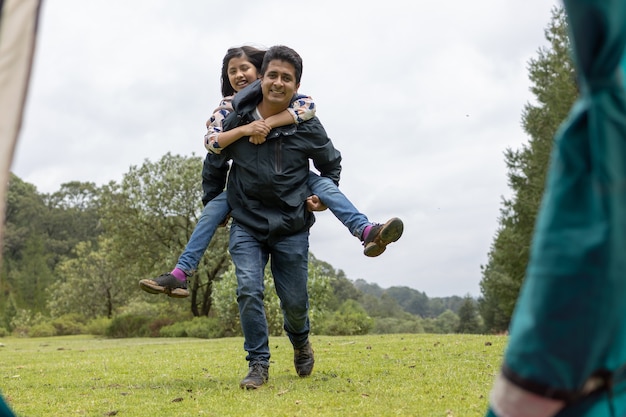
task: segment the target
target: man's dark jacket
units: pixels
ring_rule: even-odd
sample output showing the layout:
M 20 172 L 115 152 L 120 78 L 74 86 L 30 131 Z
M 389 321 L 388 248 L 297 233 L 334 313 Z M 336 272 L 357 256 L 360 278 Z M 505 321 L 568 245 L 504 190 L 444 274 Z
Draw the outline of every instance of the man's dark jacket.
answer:
M 208 154 L 203 166 L 203 186 L 205 194 L 203 200 L 207 202 L 222 192 L 228 176 L 227 195 L 233 219 L 259 241 L 275 242 L 283 237 L 309 229 L 315 221 L 314 215 L 306 209 L 306 198 L 312 193 L 307 184 L 309 173 L 309 159 L 321 174 L 338 184 L 341 170 L 341 154 L 334 146 L 318 119 L 314 117 L 306 122 L 279 127 L 272 130 L 263 144 L 255 145 L 249 142 L 248 137 L 244 137 L 222 150 L 220 155 Z M 224 131 L 255 121 L 253 115 L 263 96 L 258 80 L 237 94 L 232 102 L 234 110 L 224 121 Z M 228 160 L 233 162 L 228 175 Z

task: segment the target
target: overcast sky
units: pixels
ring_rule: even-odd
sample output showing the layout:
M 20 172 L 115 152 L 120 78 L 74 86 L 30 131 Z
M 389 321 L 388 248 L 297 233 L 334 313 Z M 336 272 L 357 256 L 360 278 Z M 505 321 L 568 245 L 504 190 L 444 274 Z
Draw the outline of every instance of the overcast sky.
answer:
M 343 156 L 341 189 L 370 220 L 382 222 L 395 215 L 405 220 L 405 235 L 378 258 L 366 258 L 359 243 L 329 211 L 318 214 L 311 235 L 310 251 L 317 257 L 344 271 L 350 280 L 361 279 L 384 287 L 407 286 L 424 292 L 430 297 L 480 295 L 481 265 L 485 264 L 497 228 L 502 196 L 509 196 L 503 152 L 508 148 L 518 148 L 529 140 L 520 125 L 523 106 L 532 100 L 526 65 L 546 43 L 544 35 L 553 8 L 561 3 L 554 0 L 343 1 L 288 2 L 271 0 L 229 3 L 200 0 L 45 0 L 24 123 L 11 171 L 43 193 L 56 192 L 62 183 L 73 181 L 104 183 L 120 181 L 130 166 L 160 159 L 165 153 L 204 156 L 205 122 L 220 100 L 220 66 L 227 48 L 247 44 L 263 47 L 284 43 L 300 53 L 305 64 L 300 91 L 314 97 L 318 116 Z

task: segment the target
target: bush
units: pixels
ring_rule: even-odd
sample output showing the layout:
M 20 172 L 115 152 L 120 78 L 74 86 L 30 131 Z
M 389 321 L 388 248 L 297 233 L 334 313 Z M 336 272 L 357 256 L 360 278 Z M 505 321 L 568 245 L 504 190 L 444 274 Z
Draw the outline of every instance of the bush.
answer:
M 178 322 L 173 324 L 165 326 L 160 329 L 159 335 L 162 337 L 187 337 L 186 326 L 185 322 Z
M 0 337 L 5 337 L 9 335 L 10 334 L 8 330 L 6 328 L 2 327 L 0 327 Z
M 85 333 L 92 335 L 104 336 L 112 322 L 112 319 L 105 317 L 99 317 L 89 321 L 85 326 Z
M 150 321 L 150 317 L 148 316 L 135 315 L 131 314 L 124 314 L 114 318 L 106 331 L 105 336 L 113 338 L 144 337 L 149 336 L 150 332 L 148 325 Z
M 213 338 L 218 338 L 223 336 L 223 330 L 218 318 L 214 318 L 202 317 L 196 317 L 188 324 L 187 333 L 188 337 L 192 337 L 208 339 Z
M 376 334 L 387 334 L 424 333 L 424 329 L 421 323 L 421 320 L 418 316 L 414 319 L 405 319 L 399 318 L 387 317 L 385 318 L 378 318 L 374 320 L 374 325 L 371 333 Z
M 218 338 L 224 336 L 224 330 L 218 318 L 198 317 L 194 317 L 192 320 L 174 323 L 170 325 L 162 327 L 160 330 L 160 336 L 165 337 L 192 337 L 208 339 L 209 338 Z
M 13 334 L 20 337 L 27 337 L 31 328 L 36 325 L 44 323 L 48 320 L 40 313 L 33 314 L 30 310 L 23 309 L 19 309 L 14 316 L 11 321 L 10 326 L 13 330 Z
M 158 317 L 164 315 L 164 313 L 168 308 L 168 304 L 164 304 L 162 301 L 150 303 L 146 301 L 138 300 L 134 300 L 120 308 L 118 312 L 120 316 L 121 315 L 147 316 Z
M 13 326 L 12 334 L 15 336 L 20 337 L 28 337 L 29 335 L 30 328 L 25 326 Z
M 160 336 L 160 329 L 166 326 L 171 325 L 175 322 L 172 318 L 166 317 L 162 317 L 154 320 L 149 323 L 148 327 L 150 331 L 150 336 L 152 337 L 156 337 Z
M 51 337 L 57 335 L 57 331 L 55 327 L 50 323 L 42 323 L 32 326 L 28 331 L 28 337 Z
M 52 320 L 51 324 L 56 330 L 56 334 L 60 336 L 65 335 L 70 335 L 85 334 L 85 318 L 79 314 L 74 313 L 64 315 Z

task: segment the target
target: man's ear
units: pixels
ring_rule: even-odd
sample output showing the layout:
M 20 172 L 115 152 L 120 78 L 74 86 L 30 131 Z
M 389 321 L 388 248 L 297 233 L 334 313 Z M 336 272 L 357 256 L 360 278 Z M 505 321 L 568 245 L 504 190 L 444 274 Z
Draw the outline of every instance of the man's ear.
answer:
M 295 93 L 299 93 L 298 92 L 300 86 L 300 83 L 298 83 L 295 88 Z

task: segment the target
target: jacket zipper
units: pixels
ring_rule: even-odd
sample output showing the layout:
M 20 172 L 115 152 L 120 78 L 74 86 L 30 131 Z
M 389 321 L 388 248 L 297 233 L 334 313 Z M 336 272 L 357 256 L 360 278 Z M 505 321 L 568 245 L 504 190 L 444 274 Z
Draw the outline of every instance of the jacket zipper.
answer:
M 281 135 L 276 141 L 275 150 L 275 170 L 277 174 L 278 174 L 282 173 L 282 141 L 283 139 Z

